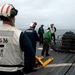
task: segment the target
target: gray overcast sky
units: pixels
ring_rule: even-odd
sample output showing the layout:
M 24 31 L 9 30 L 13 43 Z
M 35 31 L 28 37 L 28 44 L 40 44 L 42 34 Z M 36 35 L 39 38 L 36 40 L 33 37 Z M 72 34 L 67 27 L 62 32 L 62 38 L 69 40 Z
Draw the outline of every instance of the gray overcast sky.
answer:
M 19 11 L 17 16 L 16 17 L 16 23 L 15 23 L 17 28 L 24 28 L 24 29 L 29 27 L 30 23 L 36 21 L 38 24 L 36 28 L 37 28 L 42 24 L 44 24 L 44 28 L 45 28 L 49 27 L 51 23 L 54 23 L 56 28 L 59 29 L 75 29 L 75 0 L 2 0 L 0 1 L 0 5 L 1 5 L 5 3 L 8 3 L 13 4 L 16 9 L 18 9 L 18 11 Z M 1 25 L 3 23 L 1 22 L 0 22 Z

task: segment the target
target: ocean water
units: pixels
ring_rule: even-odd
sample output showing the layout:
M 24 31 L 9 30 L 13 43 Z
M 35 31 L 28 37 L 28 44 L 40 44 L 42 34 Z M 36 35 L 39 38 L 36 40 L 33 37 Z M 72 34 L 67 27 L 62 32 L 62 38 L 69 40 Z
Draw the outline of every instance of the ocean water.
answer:
M 57 39 L 58 36 L 63 36 L 63 34 L 65 34 L 67 32 L 71 32 L 75 33 L 75 29 L 58 29 L 55 34 Z
M 66 32 L 70 32 L 70 31 L 75 33 L 75 29 L 57 29 L 56 33 L 55 31 L 56 39 L 60 36 L 64 36 L 62 35 L 66 33 Z M 23 31 L 25 31 L 25 29 L 20 29 Z M 46 29 L 44 29 L 45 31 L 46 33 Z M 38 31 L 38 29 L 35 30 Z

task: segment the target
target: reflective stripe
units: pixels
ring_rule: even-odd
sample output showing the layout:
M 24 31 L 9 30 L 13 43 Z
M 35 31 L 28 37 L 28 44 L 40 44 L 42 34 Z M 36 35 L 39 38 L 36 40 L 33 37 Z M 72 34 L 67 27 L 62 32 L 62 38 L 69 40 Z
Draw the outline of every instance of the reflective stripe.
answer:
M 0 30 L 0 36 L 8 36 L 12 37 L 14 33 L 14 31 L 4 31 Z
M 26 30 L 26 32 L 34 32 L 31 30 Z
M 1 13 L 2 13 L 3 9 L 6 4 L 4 4 L 1 9 Z
M 19 71 L 17 70 L 22 70 L 24 68 L 22 67 L 8 67 L 10 68 L 6 67 L 0 67 L 0 71 L 10 72 Z
M 8 14 L 8 13 L 10 6 L 11 5 L 9 5 L 6 10 L 6 14 Z
M 24 65 L 0 65 L 0 67 L 24 67 Z

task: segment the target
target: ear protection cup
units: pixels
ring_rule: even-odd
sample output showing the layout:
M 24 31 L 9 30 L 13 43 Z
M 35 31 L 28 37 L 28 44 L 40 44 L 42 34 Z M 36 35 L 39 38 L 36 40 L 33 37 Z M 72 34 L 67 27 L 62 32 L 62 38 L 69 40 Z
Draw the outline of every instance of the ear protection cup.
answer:
M 17 9 L 13 8 L 12 7 L 10 14 L 11 17 L 13 17 L 17 15 L 18 11 Z

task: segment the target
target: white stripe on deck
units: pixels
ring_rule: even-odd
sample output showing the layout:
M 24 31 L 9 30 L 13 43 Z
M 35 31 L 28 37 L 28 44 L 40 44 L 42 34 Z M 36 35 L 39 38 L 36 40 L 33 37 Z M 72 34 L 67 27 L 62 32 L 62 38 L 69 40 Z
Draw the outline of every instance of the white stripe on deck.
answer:
M 38 50 L 42 50 L 44 48 L 38 48 Z
M 41 50 L 44 48 L 40 47 L 36 49 Z M 52 50 L 54 49 L 49 49 Z
M 62 63 L 60 64 L 50 64 L 46 66 L 46 68 L 49 67 L 59 67 L 70 66 L 73 64 L 71 63 Z M 72 65 L 75 66 L 75 64 Z

